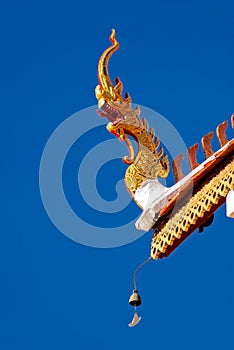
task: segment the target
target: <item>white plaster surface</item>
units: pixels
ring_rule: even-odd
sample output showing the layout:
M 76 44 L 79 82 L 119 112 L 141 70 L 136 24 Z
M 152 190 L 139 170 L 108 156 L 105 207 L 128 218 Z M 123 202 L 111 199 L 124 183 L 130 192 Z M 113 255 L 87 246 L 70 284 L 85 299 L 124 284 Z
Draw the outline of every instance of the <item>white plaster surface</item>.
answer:
M 234 218 L 234 190 L 230 190 L 226 198 L 226 213 L 227 217 L 232 218 Z

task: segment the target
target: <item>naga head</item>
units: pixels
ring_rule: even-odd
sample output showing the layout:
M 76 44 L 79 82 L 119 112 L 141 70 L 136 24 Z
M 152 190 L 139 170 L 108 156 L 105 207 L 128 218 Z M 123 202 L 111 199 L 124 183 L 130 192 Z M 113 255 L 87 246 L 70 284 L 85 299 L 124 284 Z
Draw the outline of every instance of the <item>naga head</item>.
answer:
M 127 91 L 123 99 L 122 94 L 123 87 L 122 83 L 118 77 L 116 77 L 114 86 L 108 74 L 108 64 L 110 57 L 119 49 L 119 44 L 115 36 L 116 34 L 113 28 L 110 38 L 112 45 L 104 51 L 99 61 L 98 66 L 98 77 L 99 83 L 95 90 L 96 97 L 98 101 L 98 106 L 100 110 L 98 112 L 102 117 L 106 117 L 109 122 L 107 126 L 108 131 L 113 132 L 117 137 L 122 137 L 122 132 L 121 125 L 126 124 L 127 115 L 129 116 L 134 113 L 131 108 L 131 99 Z

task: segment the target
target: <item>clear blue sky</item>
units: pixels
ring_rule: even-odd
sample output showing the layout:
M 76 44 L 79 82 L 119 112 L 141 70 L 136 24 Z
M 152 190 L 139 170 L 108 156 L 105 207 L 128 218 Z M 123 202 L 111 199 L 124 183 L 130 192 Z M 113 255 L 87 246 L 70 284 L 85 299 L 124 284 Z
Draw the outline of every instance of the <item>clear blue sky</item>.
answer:
M 78 349 L 87 350 L 143 349 L 147 348 L 172 350 L 234 349 L 234 254 L 234 221 L 225 217 L 225 206 L 217 212 L 214 223 L 200 236 L 196 231 L 170 258 L 152 262 L 139 273 L 139 282 L 143 303 L 139 311 L 143 319 L 137 328 L 130 329 L 126 326 L 132 316 L 132 310 L 127 304 L 132 288 L 132 275 L 135 267 L 149 256 L 151 232 L 125 247 L 104 250 L 87 247 L 70 240 L 58 231 L 47 216 L 41 201 L 38 183 L 39 164 L 42 152 L 48 138 L 58 125 L 70 115 L 86 107 L 96 104 L 94 89 L 97 83 L 97 64 L 100 53 L 107 45 L 111 27 L 116 28 L 121 47 L 111 66 L 111 73 L 120 76 L 135 102 L 151 107 L 166 117 L 176 128 L 188 146 L 196 142 L 234 112 L 234 4 L 232 0 L 160 1 L 94 1 L 23 1 L 2 2 L 0 13 L 1 57 L 1 80 L 2 160 L 2 174 L 7 176 L 2 182 L 1 277 L 0 350 Z M 124 165 L 108 168 L 110 180 L 116 181 L 116 172 L 123 173 Z M 113 224 L 110 215 L 106 220 L 106 226 Z M 99 185 L 102 189 L 106 185 L 99 176 Z M 128 215 L 137 210 L 133 204 Z M 73 204 L 78 195 L 74 189 Z

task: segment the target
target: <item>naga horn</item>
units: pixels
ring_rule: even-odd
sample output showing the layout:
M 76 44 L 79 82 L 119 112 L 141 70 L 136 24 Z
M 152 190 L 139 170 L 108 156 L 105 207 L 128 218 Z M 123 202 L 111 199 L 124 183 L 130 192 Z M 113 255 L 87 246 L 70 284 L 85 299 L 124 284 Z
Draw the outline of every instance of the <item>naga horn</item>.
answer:
M 114 29 L 112 29 L 112 32 L 109 38 L 112 44 L 112 46 L 111 46 L 104 51 L 99 61 L 98 66 L 98 78 L 101 90 L 106 92 L 109 93 L 112 98 L 115 99 L 115 92 L 114 92 L 112 83 L 108 73 L 108 63 L 110 58 L 113 54 L 113 53 L 117 51 L 119 47 L 119 44 L 115 37 L 116 33 Z

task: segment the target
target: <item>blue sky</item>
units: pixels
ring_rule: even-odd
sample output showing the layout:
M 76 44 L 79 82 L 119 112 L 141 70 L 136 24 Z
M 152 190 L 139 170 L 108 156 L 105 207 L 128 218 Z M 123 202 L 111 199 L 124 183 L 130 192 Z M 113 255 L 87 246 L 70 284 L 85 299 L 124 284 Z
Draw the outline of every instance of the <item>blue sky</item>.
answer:
M 7 176 L 2 183 L 2 210 L 1 279 L 0 346 L 1 350 L 38 349 L 139 349 L 150 347 L 168 349 L 234 349 L 234 309 L 233 294 L 234 290 L 233 221 L 226 218 L 224 205 L 216 214 L 214 223 L 201 236 L 196 232 L 167 259 L 150 263 L 139 274 L 139 288 L 144 302 L 139 311 L 143 319 L 137 328 L 130 329 L 126 326 L 132 316 L 132 309 L 127 304 L 132 288 L 132 277 L 134 269 L 149 256 L 151 233 L 147 233 L 138 240 L 123 247 L 110 249 L 97 249 L 81 245 L 69 239 L 54 226 L 47 215 L 40 197 L 38 179 L 40 159 L 47 140 L 60 123 L 77 111 L 96 104 L 94 89 L 97 83 L 97 63 L 102 50 L 106 48 L 111 28 L 116 29 L 121 49 L 111 62 L 111 74 L 120 76 L 135 102 L 156 110 L 169 120 L 179 132 L 188 147 L 234 113 L 234 56 L 233 1 L 177 1 L 111 2 L 43 1 L 38 2 L 12 1 L 1 5 L 0 17 L 1 49 L 1 114 L 4 127 L 2 135 L 2 173 Z M 113 200 L 105 188 L 115 189 L 111 179 L 116 182 L 124 173 L 124 165 L 116 161 L 97 177 L 99 192 L 108 200 Z M 70 202 L 75 207 L 79 198 L 77 189 L 72 187 L 77 169 L 73 159 L 68 165 L 65 181 Z M 133 202 L 125 215 L 134 216 L 138 209 Z M 107 228 L 113 226 L 113 219 L 110 215 L 103 219 Z M 201 151 L 198 156 L 203 160 Z

